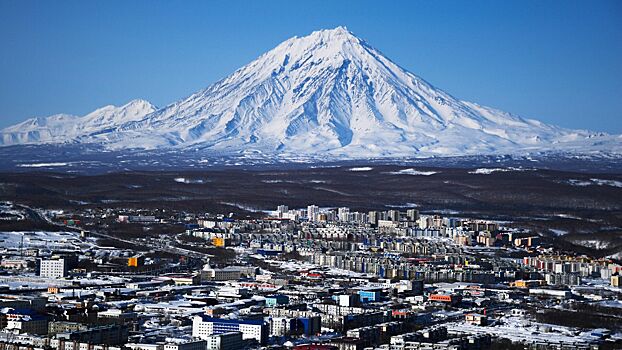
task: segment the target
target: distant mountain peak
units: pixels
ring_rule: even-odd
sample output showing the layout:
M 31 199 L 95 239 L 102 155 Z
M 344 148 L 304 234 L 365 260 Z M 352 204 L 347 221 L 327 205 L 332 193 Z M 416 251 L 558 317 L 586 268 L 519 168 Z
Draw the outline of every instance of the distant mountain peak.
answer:
M 152 149 L 190 147 L 220 154 L 254 152 L 266 154 L 321 155 L 343 158 L 437 156 L 536 152 L 554 150 L 574 152 L 588 152 L 602 150 L 622 152 L 620 137 L 564 129 L 458 99 L 402 68 L 343 26 L 330 29 L 316 31 L 306 36 L 290 38 L 225 78 L 186 98 L 159 109 L 143 99 L 133 100 L 120 107 L 108 106 L 72 122 L 56 123 L 53 129 L 38 125 L 34 127 L 22 123 L 0 132 L 0 142 L 5 145 L 25 143 L 73 142 L 102 145 L 111 149 L 139 148 Z
M 0 131 L 0 145 L 52 143 L 66 143 L 77 142 L 81 139 L 106 132 L 128 122 L 139 120 L 158 109 L 148 101 L 140 99 L 135 99 L 119 107 L 112 105 L 103 106 L 81 117 L 64 114 L 59 114 L 46 117 L 38 117 L 29 119 L 19 124 Z
M 353 33 L 348 30 L 345 26 L 339 26 L 332 29 L 325 29 L 312 32 L 308 37 L 312 38 L 313 37 L 319 37 L 328 41 L 352 41 L 350 40 L 359 41 L 358 37 Z
M 158 108 L 150 102 L 144 99 L 134 99 L 125 104 L 126 105 L 121 106 L 122 108 L 126 108 L 134 106 L 142 108 L 151 109 L 155 110 Z

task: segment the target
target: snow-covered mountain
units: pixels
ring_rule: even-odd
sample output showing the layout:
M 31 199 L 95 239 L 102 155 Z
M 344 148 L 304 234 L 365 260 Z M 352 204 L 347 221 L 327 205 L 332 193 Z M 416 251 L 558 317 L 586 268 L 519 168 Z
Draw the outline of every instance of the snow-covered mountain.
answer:
M 596 151 L 622 152 L 622 136 L 565 129 L 526 119 L 504 112 L 457 99 L 397 65 L 364 41 L 342 27 L 330 30 L 317 31 L 305 37 L 289 39 L 224 79 L 184 99 L 158 110 L 146 101 L 134 101 L 122 107 L 105 107 L 81 118 L 63 115 L 32 119 L 1 131 L 0 142 L 4 145 L 27 143 L 77 143 L 100 144 L 109 149 L 142 148 L 146 149 L 189 148 L 220 153 L 259 152 L 265 154 L 323 155 L 347 158 L 524 153 L 535 151 L 591 152 Z
M 137 99 L 119 107 L 109 105 L 98 109 L 82 117 L 64 114 L 58 114 L 43 118 L 33 118 L 4 129 L 0 133 L 0 144 L 4 145 L 25 144 L 54 143 L 79 142 L 81 140 L 89 141 L 98 134 L 107 133 L 128 122 L 139 120 L 158 109 L 146 100 Z

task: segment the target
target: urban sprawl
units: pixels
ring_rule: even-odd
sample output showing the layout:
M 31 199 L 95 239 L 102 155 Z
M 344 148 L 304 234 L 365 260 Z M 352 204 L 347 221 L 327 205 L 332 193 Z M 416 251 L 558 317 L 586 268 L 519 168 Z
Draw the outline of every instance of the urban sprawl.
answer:
M 228 214 L 196 214 L 157 210 L 86 209 L 76 212 L 31 209 L 57 229 L 0 232 L 2 252 L 0 266 L 0 349 L 118 350 L 221 350 L 266 349 L 323 350 L 510 349 L 613 349 L 622 347 L 622 290 L 620 286 L 621 265 L 614 260 L 577 255 L 542 243 L 537 233 L 495 221 L 440 215 L 422 215 L 415 207 L 398 210 L 359 212 L 344 208 L 324 208 L 313 205 L 294 210 L 284 205 L 253 218 Z M 13 203 L 4 202 L 2 220 L 28 220 Z M 590 317 L 598 319 L 602 327 L 590 327 Z

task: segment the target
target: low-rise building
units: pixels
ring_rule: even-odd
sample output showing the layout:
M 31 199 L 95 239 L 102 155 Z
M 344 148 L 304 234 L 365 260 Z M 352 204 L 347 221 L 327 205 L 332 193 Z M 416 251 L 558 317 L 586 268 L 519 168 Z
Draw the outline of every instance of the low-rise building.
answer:
M 210 336 L 216 334 L 220 334 L 234 332 L 241 332 L 243 339 L 253 339 L 262 344 L 266 342 L 268 337 L 268 325 L 262 320 L 246 320 L 236 319 L 234 320 L 209 317 L 205 315 L 193 316 L 192 336 L 196 338 L 205 339 Z
M 477 313 L 470 313 L 465 315 L 465 322 L 471 324 L 479 326 L 483 326 L 487 325 L 488 320 L 486 315 L 479 314 Z

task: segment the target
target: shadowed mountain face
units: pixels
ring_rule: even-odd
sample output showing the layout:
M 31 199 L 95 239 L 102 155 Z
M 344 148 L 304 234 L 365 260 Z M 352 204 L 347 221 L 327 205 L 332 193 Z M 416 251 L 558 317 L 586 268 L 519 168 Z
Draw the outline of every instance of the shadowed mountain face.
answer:
M 373 47 L 344 28 L 338 27 L 287 40 L 226 78 L 187 98 L 157 110 L 146 101 L 134 101 L 123 107 L 106 107 L 81 118 L 65 115 L 34 119 L 3 130 L 0 135 L 0 142 L 4 145 L 31 143 L 66 143 L 95 144 L 109 150 L 140 149 L 159 149 L 200 150 L 207 153 L 230 154 L 253 152 L 260 154 L 279 154 L 285 157 L 326 155 L 334 158 L 406 157 L 517 153 L 540 151 L 558 151 L 588 153 L 597 151 L 622 152 L 622 139 L 618 136 L 563 129 L 457 99 L 398 66 Z

